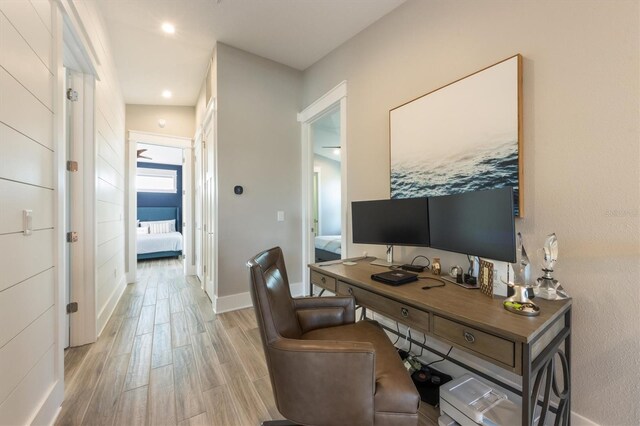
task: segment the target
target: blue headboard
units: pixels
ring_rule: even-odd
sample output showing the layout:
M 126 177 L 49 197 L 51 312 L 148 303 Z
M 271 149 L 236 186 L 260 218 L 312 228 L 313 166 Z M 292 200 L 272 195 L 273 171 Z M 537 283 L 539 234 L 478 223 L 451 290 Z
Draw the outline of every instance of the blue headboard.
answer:
M 141 221 L 152 221 L 167 220 L 176 219 L 176 231 L 182 232 L 182 223 L 180 209 L 179 207 L 137 207 L 137 219 Z

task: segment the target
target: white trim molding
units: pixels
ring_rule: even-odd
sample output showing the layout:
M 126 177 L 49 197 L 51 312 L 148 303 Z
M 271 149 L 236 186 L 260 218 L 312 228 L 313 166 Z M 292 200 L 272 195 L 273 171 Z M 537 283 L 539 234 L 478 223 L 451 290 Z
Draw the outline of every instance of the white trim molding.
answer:
M 218 314 L 241 309 L 251 307 L 253 306 L 252 300 L 249 292 L 245 292 L 226 296 L 214 296 L 213 305 L 214 313 Z
M 297 121 L 302 123 L 312 121 L 319 115 L 325 112 L 330 107 L 337 103 L 342 99 L 347 97 L 347 81 L 342 81 L 332 89 L 315 101 L 301 112 L 297 114 Z

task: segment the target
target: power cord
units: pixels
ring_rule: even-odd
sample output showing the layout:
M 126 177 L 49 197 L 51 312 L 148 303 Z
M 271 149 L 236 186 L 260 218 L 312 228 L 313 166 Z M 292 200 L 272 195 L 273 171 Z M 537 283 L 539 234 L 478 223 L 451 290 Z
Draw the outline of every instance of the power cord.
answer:
M 411 265 L 414 265 L 414 263 L 418 258 L 422 258 L 426 260 L 427 261 L 427 265 L 421 265 L 426 267 L 424 268 L 429 268 L 431 264 L 431 263 L 430 259 L 425 256 L 421 255 L 416 255 L 411 262 Z
M 426 364 L 426 368 L 427 367 L 436 363 L 442 362 L 442 361 L 446 360 L 447 356 L 448 358 L 453 348 L 452 345 L 443 359 L 437 360 L 430 363 Z

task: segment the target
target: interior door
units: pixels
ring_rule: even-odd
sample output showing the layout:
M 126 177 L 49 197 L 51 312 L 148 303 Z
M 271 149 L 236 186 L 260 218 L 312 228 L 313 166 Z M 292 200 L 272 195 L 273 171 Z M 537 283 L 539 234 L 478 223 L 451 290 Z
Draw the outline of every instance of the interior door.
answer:
M 216 268 L 216 258 L 215 235 L 216 214 L 215 205 L 216 196 L 215 173 L 215 142 L 213 112 L 205 121 L 204 132 L 205 149 L 203 153 L 204 177 L 205 182 L 204 187 L 205 192 L 204 221 L 205 225 L 204 230 L 204 264 L 205 290 L 213 301 L 215 294 Z
M 195 254 L 196 274 L 203 286 L 205 282 L 203 267 L 203 204 L 203 160 L 202 149 L 203 151 L 202 134 L 196 140 L 194 145 L 195 189 Z

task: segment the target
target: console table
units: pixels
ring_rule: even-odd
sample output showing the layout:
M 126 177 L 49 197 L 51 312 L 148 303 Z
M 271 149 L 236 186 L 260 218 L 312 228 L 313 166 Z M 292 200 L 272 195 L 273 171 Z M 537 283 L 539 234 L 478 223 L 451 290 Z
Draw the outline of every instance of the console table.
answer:
M 443 286 L 424 290 L 422 287 L 442 284 L 428 277 L 437 278 L 426 272 L 419 274 L 425 279 L 395 287 L 372 281 L 370 276 L 375 273 L 384 272 L 386 268 L 369 264 L 373 258 L 357 260 L 356 266 L 330 262 L 310 265 L 310 295 L 314 285 L 340 295 L 353 295 L 357 304 L 433 337 L 522 377 L 522 390 L 513 387 L 488 374 L 484 373 L 417 341 L 412 342 L 474 372 L 484 378 L 508 389 L 522 397 L 522 425 L 534 425 L 534 410 L 539 424 L 544 424 L 549 411 L 556 413 L 555 424 L 569 424 L 570 418 L 571 300 L 551 301 L 536 298 L 535 302 L 540 308 L 540 315 L 536 317 L 520 316 L 507 311 L 502 307 L 503 297 L 490 298 L 475 290 L 469 290 L 448 282 Z M 551 407 L 552 394 L 558 400 L 557 407 Z M 562 382 L 555 376 L 558 370 L 562 375 Z M 397 334 L 396 330 L 384 327 L 389 331 Z M 558 360 L 562 368 L 556 369 Z

